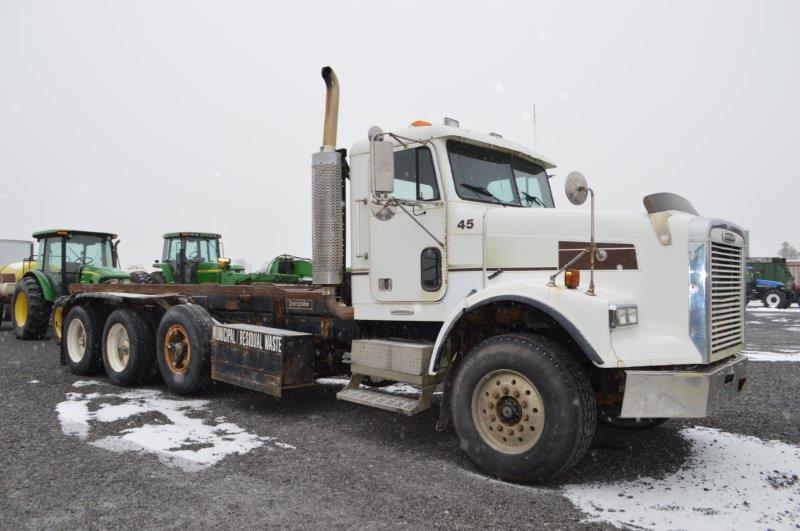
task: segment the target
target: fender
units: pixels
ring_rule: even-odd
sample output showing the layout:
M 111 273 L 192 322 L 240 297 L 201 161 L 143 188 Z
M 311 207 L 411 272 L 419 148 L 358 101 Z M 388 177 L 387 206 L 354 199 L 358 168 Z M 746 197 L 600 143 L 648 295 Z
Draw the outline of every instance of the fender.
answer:
M 36 270 L 29 270 L 22 278 L 34 278 L 39 284 L 42 290 L 43 294 L 45 300 L 52 303 L 56 297 L 52 284 L 47 276 L 42 271 Z
M 429 375 L 435 375 L 445 342 L 453 328 L 458 324 L 464 315 L 478 308 L 498 301 L 513 301 L 528 305 L 548 315 L 564 328 L 585 354 L 596 365 L 617 366 L 617 360 L 611 345 L 611 337 L 608 321 L 609 300 L 598 296 L 588 296 L 582 291 L 563 288 L 527 284 L 504 284 L 482 290 L 469 295 L 451 313 L 444 322 L 435 342 L 429 368 Z

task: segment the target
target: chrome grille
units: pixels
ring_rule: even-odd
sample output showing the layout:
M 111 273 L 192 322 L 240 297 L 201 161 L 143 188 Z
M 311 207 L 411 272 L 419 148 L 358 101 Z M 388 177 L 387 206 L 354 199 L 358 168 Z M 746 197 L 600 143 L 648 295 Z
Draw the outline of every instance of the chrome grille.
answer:
M 744 343 L 744 265 L 742 248 L 712 241 L 710 250 L 711 254 L 710 261 L 710 356 L 712 361 L 724 356 L 728 350 Z

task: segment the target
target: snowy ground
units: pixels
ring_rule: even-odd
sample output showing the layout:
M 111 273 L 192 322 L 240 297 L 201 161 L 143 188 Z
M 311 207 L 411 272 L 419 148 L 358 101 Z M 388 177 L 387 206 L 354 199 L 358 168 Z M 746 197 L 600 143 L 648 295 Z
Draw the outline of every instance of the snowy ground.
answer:
M 124 389 L 111 386 L 104 378 L 77 379 L 57 364 L 56 348 L 49 342 L 16 342 L 5 325 L 0 336 L 0 409 L 4 419 L 0 432 L 0 519 L 6 527 L 250 527 L 254 525 L 281 527 L 507 527 L 703 529 L 795 529 L 800 519 L 800 416 L 797 412 L 800 378 L 800 310 L 769 311 L 751 305 L 747 313 L 749 384 L 745 397 L 708 418 L 689 422 L 673 421 L 648 432 L 629 433 L 600 428 L 588 455 L 569 473 L 552 485 L 536 487 L 517 486 L 485 477 L 460 453 L 452 433 L 433 432 L 437 410 L 408 418 L 336 401 L 335 392 L 347 382 L 344 378 L 321 379 L 316 390 L 296 391 L 279 400 L 220 384 L 191 399 L 170 395 L 162 386 Z M 407 397 L 416 393 L 411 386 L 392 385 L 382 391 Z

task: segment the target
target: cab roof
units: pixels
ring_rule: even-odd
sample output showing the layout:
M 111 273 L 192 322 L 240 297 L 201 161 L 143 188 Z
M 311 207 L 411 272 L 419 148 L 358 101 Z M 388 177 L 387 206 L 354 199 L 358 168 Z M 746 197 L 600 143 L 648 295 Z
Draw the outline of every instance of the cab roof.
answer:
M 221 235 L 217 233 L 199 232 L 185 231 L 180 232 L 176 232 L 166 233 L 162 236 L 166 239 L 170 238 L 191 237 L 198 238 L 217 239 L 221 238 Z
M 62 229 L 52 229 L 50 230 L 39 231 L 32 234 L 32 237 L 38 239 L 49 237 L 58 237 L 78 235 L 84 235 L 104 237 L 108 237 L 115 240 L 118 236 L 112 233 L 93 231 L 80 230 Z
M 388 136 L 388 132 L 403 138 L 404 143 L 407 139 L 418 142 L 440 138 L 451 138 L 455 140 L 464 140 L 494 146 L 504 151 L 510 152 L 525 158 L 532 159 L 546 169 L 556 168 L 555 164 L 527 147 L 503 138 L 495 134 L 485 134 L 458 127 L 447 125 L 433 125 L 424 126 L 412 126 L 405 129 L 387 132 L 387 138 L 391 138 L 395 144 L 399 144 L 398 140 Z M 351 155 L 357 155 L 369 153 L 369 140 L 365 138 L 356 142 L 351 149 Z

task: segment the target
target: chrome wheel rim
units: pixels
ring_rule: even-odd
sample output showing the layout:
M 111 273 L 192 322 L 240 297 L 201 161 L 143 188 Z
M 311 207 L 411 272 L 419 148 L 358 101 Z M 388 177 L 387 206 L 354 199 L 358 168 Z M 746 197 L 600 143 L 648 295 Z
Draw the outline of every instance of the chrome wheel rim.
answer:
M 510 370 L 498 370 L 490 373 L 483 377 L 476 387 L 472 399 L 472 416 L 479 433 L 484 442 L 499 452 L 506 454 L 518 454 L 526 452 L 538 442 L 544 426 L 545 419 L 542 399 L 537 389 L 530 380 L 518 372 Z
M 773 308 L 777 308 L 780 302 L 780 299 L 778 295 L 774 294 L 769 294 L 766 299 L 768 307 Z
M 116 372 L 120 372 L 124 371 L 128 364 L 131 354 L 129 337 L 127 331 L 123 325 L 119 323 L 115 323 L 109 330 L 107 338 L 107 347 L 106 345 L 107 358 L 112 370 Z

